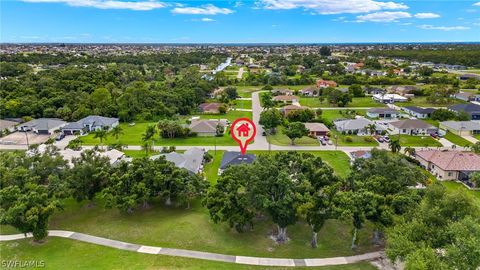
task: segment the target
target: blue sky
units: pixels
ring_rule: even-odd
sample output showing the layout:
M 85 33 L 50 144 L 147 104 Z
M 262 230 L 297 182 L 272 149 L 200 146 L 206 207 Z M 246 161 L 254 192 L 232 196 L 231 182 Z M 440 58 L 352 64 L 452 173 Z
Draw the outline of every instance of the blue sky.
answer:
M 50 42 L 169 43 L 314 43 L 357 42 L 415 42 L 480 41 L 480 1 L 434 1 L 430 0 L 400 1 L 366 0 L 308 0 L 192 1 L 127 0 L 0 0 L 0 42 Z

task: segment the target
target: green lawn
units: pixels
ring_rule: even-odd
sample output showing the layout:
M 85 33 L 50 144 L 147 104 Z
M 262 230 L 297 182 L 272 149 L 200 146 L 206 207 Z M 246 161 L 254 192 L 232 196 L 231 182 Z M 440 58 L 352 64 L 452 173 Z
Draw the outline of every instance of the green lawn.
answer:
M 412 146 L 423 147 L 441 147 L 442 145 L 441 143 L 434 139 L 430 136 L 416 136 L 404 135 L 400 135 L 400 145 L 403 147 L 409 146 L 414 147 Z M 398 138 L 398 135 L 391 135 L 390 137 L 391 139 Z
M 209 151 L 209 155 L 210 153 L 214 159 L 210 162 L 204 165 L 204 172 L 205 176 L 207 179 L 211 184 L 215 184 L 217 182 L 218 176 L 218 170 L 221 164 L 221 162 L 223 155 L 225 151 L 219 150 L 217 150 L 215 154 L 215 151 Z
M 229 136 L 228 132 L 222 137 L 200 137 L 202 136 L 184 138 L 166 139 L 162 138 L 157 134 L 154 138 L 154 142 L 155 146 L 190 145 L 194 146 L 209 145 L 236 145 L 236 142 Z M 155 125 L 157 122 L 145 122 L 141 123 L 136 123 L 133 127 L 125 123 L 120 124 L 123 129 L 124 134 L 119 137 L 119 142 L 126 145 L 142 145 L 142 135 L 145 131 L 148 125 Z M 230 111 L 224 115 L 208 114 L 198 115 L 203 119 L 226 119 L 233 121 L 238 118 L 245 117 L 252 118 L 252 113 L 243 111 Z M 94 138 L 94 134 L 88 134 L 90 135 L 80 137 L 84 145 L 95 145 L 100 144 L 99 139 Z M 115 138 L 108 136 L 106 140 L 103 141 L 104 145 L 116 142 Z M 186 118 L 182 120 L 178 120 L 183 122 Z
M 261 86 L 232 86 L 237 88 L 237 92 L 240 97 L 250 98 L 252 96 L 252 92 L 258 91 L 263 87 Z
M 480 140 L 480 134 L 477 134 L 472 136 L 478 140 Z
M 233 100 L 234 106 L 235 108 L 244 109 L 252 109 L 252 101 L 250 100 L 235 100 L 234 102 Z
M 50 221 L 50 229 L 70 230 L 127 242 L 145 245 L 213 252 L 231 255 L 302 258 L 347 256 L 376 250 L 370 243 L 372 226 L 368 222 L 365 228 L 360 231 L 359 237 L 360 245 L 358 250 L 354 252 L 350 249 L 351 231 L 351 222 L 347 221 L 329 220 L 318 234 L 319 246 L 316 250 L 310 247 L 311 229 L 307 224 L 300 222 L 293 226 L 288 226 L 289 243 L 279 245 L 269 237 L 274 231 L 276 227 L 268 218 L 256 221 L 254 230 L 242 233 L 238 233 L 230 228 L 225 224 L 216 224 L 211 221 L 207 209 L 201 206 L 199 202 L 194 202 L 191 209 L 187 210 L 183 207 L 175 208 L 164 207 L 158 202 L 152 203 L 149 209 L 137 209 L 133 214 L 124 214 L 115 209 L 105 209 L 101 200 L 96 200 L 96 206 L 88 208 L 88 202 L 78 203 L 73 199 L 66 199 L 64 203 L 64 210 L 55 214 Z M 52 257 L 56 254 L 51 252 Z M 81 253 L 76 255 L 82 257 Z
M 291 141 L 283 132 L 283 127 L 279 127 L 281 128 L 278 128 L 276 134 L 268 136 L 267 139 L 271 144 L 278 145 L 291 145 Z M 316 139 L 306 136 L 303 137 L 298 139 L 295 139 L 295 145 L 304 146 L 319 146 L 320 144 L 317 139 Z
M 5 242 L 0 242 L 0 248 L 2 251 L 2 260 L 34 261 L 43 261 L 46 265 L 41 269 L 66 269 L 67 264 L 69 269 L 76 270 L 105 269 L 188 269 L 192 270 L 219 269 L 230 269 L 234 270 L 253 269 L 278 269 L 271 267 L 259 267 L 201 260 L 160 255 L 142 254 L 134 252 L 114 249 L 107 247 L 66 239 L 56 238 L 49 238 L 44 244 L 32 244 L 30 240 L 24 240 Z M 367 262 L 355 264 L 331 267 L 311 268 L 297 268 L 302 269 L 341 270 L 372 270 L 377 269 Z
M 336 132 L 333 133 L 338 136 L 338 140 L 337 141 L 333 135 L 330 139 L 339 146 L 377 146 L 379 145 L 377 141 L 370 136 L 347 135 L 344 135 L 340 133 Z M 353 140 L 350 142 L 346 141 L 348 136 L 349 137 Z M 366 141 L 370 139 L 372 141 Z
M 471 195 L 475 200 L 479 206 L 480 208 L 480 191 L 470 190 L 466 188 L 463 184 L 457 182 L 451 181 L 441 181 L 442 185 L 443 185 L 450 191 L 462 190 L 462 192 L 465 192 Z
M 339 119 L 348 118 L 348 116 L 341 113 L 344 112 L 344 113 L 348 110 L 346 109 L 332 110 L 328 109 L 330 110 L 322 110 L 322 114 L 321 116 L 322 118 L 333 122 L 334 120 Z M 364 115 L 366 114 L 366 110 L 360 109 L 361 110 L 357 109 L 354 110 L 357 115 Z
M 411 101 L 403 102 L 398 102 L 394 104 L 401 107 L 411 106 L 428 107 L 445 107 L 456 104 L 465 103 L 463 101 L 455 99 L 452 98 L 448 103 L 444 104 L 434 104 L 427 101 L 427 97 L 420 96 L 418 97 L 413 97 Z
M 445 140 L 446 139 L 455 144 L 459 146 L 460 146 L 464 147 L 472 144 L 471 142 L 467 140 L 462 137 L 452 133 L 453 132 L 447 132 L 445 136 Z
M 352 102 L 348 103 L 346 107 L 385 107 L 385 104 L 380 103 L 375 101 L 370 97 L 357 97 L 353 98 Z M 330 104 L 326 101 L 326 100 L 321 103 L 318 97 L 301 97 L 300 99 L 300 103 L 302 106 L 313 107 L 337 107 Z

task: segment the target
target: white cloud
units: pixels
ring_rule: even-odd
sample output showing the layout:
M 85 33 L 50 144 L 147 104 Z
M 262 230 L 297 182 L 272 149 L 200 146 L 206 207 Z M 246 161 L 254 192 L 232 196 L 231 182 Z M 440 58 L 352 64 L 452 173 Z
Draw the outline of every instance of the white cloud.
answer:
M 477 2 L 472 5 L 474 6 L 480 6 L 480 2 Z
M 408 6 L 402 3 L 386 2 L 371 0 L 344 0 L 340 1 L 334 0 L 259 0 L 256 4 L 266 9 L 289 9 L 302 8 L 306 10 L 312 10 L 318 14 L 330 14 L 353 13 L 364 13 L 383 10 L 408 9 Z
M 199 7 L 177 7 L 171 10 L 172 13 L 177 14 L 182 14 L 203 15 L 209 15 L 226 14 L 230 14 L 234 12 L 233 10 L 226 8 L 220 8 L 210 4 Z
M 420 25 L 419 28 L 426 30 L 433 30 L 450 31 L 466 30 L 470 29 L 470 27 L 462 26 L 442 26 L 424 25 Z
M 431 13 L 417 13 L 413 16 L 416 18 L 421 19 L 426 19 L 439 18 L 440 16 L 439 14 Z
M 216 20 L 209 18 L 201 18 L 200 20 L 203 22 L 213 22 Z
M 406 12 L 378 12 L 374 13 L 357 16 L 357 21 L 360 22 L 364 22 L 368 21 L 375 22 L 393 22 L 399 20 L 397 19 L 410 18 L 412 17 L 412 15 Z
M 141 11 L 151 10 L 161 8 L 168 6 L 165 3 L 152 0 L 153 1 L 130 1 L 108 0 L 23 0 L 24 2 L 39 3 L 63 3 L 75 7 L 89 7 L 103 9 L 125 9 Z

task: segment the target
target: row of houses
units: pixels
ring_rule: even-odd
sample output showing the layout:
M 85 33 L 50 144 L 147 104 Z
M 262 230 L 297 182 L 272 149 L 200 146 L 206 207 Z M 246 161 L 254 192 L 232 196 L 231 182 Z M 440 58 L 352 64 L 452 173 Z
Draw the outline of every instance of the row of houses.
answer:
M 174 152 L 161 154 L 150 157 L 150 159 L 155 160 L 159 158 L 164 157 L 168 161 L 174 163 L 176 167 L 182 168 L 188 171 L 193 174 L 198 174 L 203 172 L 204 159 L 206 152 L 203 148 L 194 147 L 187 150 L 183 153 Z M 243 155 L 239 152 L 235 151 L 225 151 L 222 157 L 221 163 L 218 171 L 218 175 L 221 175 L 222 173 L 227 167 L 242 164 L 250 164 L 254 162 L 257 156 L 253 154 L 247 154 Z
M 381 124 L 368 119 L 366 118 L 361 117 L 354 119 L 338 120 L 333 122 L 337 131 L 361 135 L 370 135 L 374 128 L 375 134 L 380 134 L 388 131 L 393 134 L 414 135 L 425 135 L 434 134 L 438 132 L 438 128 L 428 123 L 421 120 L 415 119 L 408 119 L 390 122 L 387 124 Z

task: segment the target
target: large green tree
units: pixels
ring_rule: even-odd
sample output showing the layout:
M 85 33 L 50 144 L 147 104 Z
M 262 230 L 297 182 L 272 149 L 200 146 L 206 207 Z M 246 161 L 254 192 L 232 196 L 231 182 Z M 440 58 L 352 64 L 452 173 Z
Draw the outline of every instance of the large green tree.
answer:
M 285 135 L 291 140 L 291 144 L 294 145 L 295 141 L 295 139 L 300 138 L 301 138 L 308 135 L 309 131 L 305 126 L 306 125 L 300 122 L 293 122 L 287 124 L 284 131 Z

